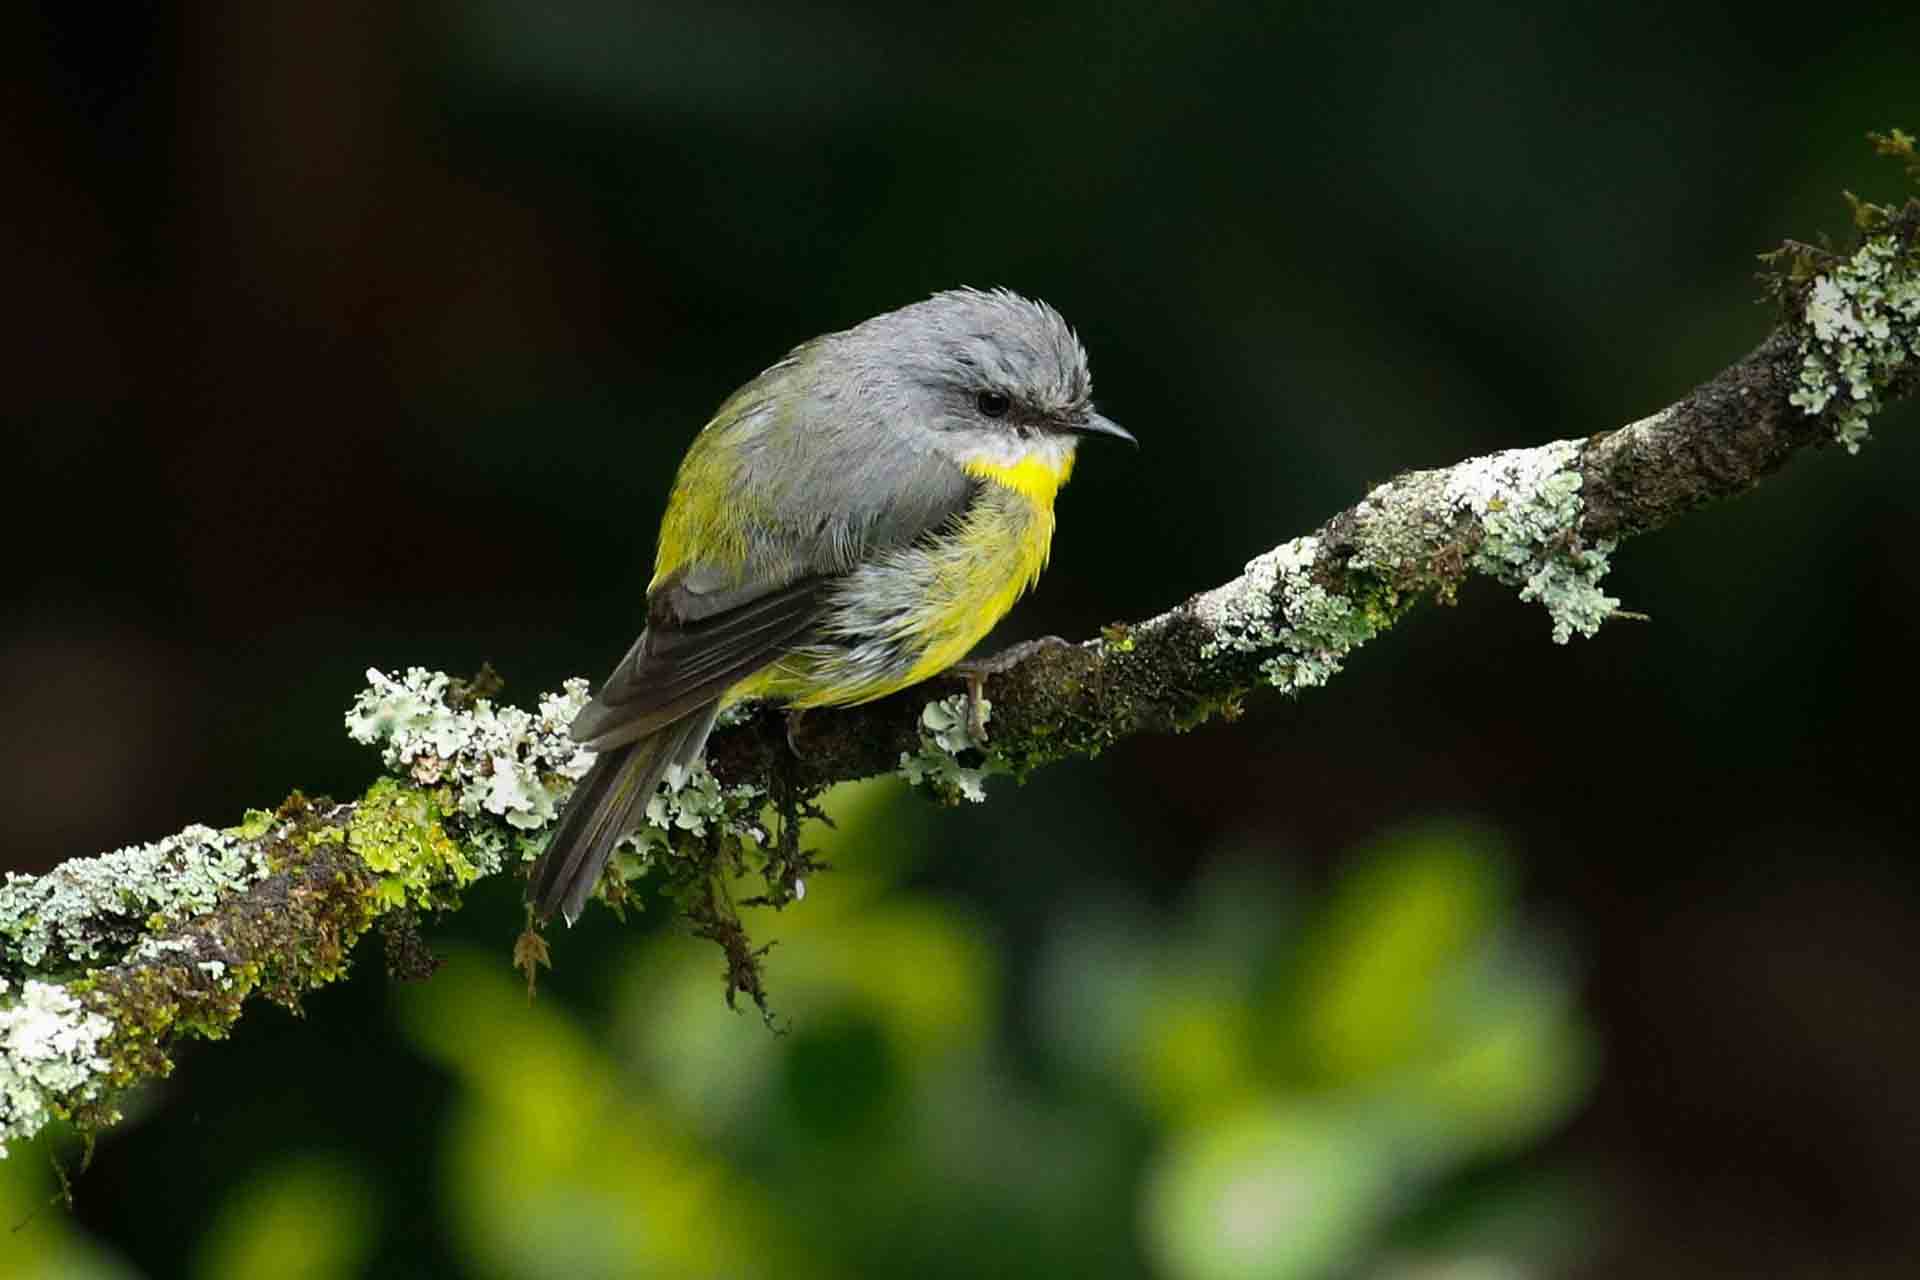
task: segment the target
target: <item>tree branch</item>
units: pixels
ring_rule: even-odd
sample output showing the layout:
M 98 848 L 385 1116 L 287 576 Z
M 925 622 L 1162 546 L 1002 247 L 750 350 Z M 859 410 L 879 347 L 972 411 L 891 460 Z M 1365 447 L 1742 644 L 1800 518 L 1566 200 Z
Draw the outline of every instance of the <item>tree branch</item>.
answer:
M 761 998 L 756 955 L 716 880 L 748 872 L 765 878 L 767 904 L 798 899 L 812 865 L 798 838 L 813 797 L 834 782 L 898 771 L 950 801 L 980 798 L 982 778 L 1094 753 L 1130 734 L 1187 730 L 1267 687 L 1293 693 L 1329 682 L 1346 656 L 1427 599 L 1450 602 L 1468 576 L 1489 576 L 1546 607 L 1555 641 L 1594 633 L 1619 607 L 1598 586 L 1619 541 L 1663 527 L 1690 510 L 1749 490 L 1800 451 L 1836 441 L 1857 450 L 1872 414 L 1920 384 L 1920 200 L 1898 209 L 1856 204 L 1863 240 L 1848 258 L 1796 245 L 1771 256 L 1786 321 L 1750 354 L 1662 412 L 1616 430 L 1398 476 L 1319 528 L 1256 557 L 1240 577 L 1147 621 L 1111 626 L 1084 644 L 1044 649 L 991 681 L 991 742 L 976 742 L 963 695 L 914 689 L 863 707 L 807 715 L 790 750 L 785 718 L 751 708 L 712 736 L 708 769 L 672 778 L 601 892 L 617 904 L 627 879 L 651 870 L 682 891 L 696 932 L 720 942 L 730 955 L 730 988 Z M 9 875 L 0 890 L 0 1149 L 63 1117 L 87 1137 L 114 1121 L 117 1092 L 170 1071 L 169 1048 L 181 1034 L 221 1037 L 254 995 L 288 1004 L 345 974 L 352 945 L 377 921 L 389 926 L 389 963 L 407 977 L 430 971 L 411 929 L 415 911 L 453 908 L 467 884 L 535 857 L 560 800 L 592 760 L 564 732 L 587 687 L 576 680 L 529 712 L 500 706 L 442 675 L 370 676 L 347 722 L 356 739 L 380 745 L 391 773 L 350 804 L 292 798 L 223 832 L 200 826 L 151 845 L 69 862 L 40 878 Z M 546 945 L 530 931 L 515 950 L 530 976 Z M 1912 141 L 1897 133 L 1879 142 L 1912 163 Z

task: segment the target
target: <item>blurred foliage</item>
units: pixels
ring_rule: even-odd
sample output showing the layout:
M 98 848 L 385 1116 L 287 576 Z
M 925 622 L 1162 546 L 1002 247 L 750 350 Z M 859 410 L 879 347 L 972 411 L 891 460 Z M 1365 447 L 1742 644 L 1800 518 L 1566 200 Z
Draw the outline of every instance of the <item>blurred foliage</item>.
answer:
M 318 1280 L 359 1273 L 373 1260 L 377 1205 L 367 1179 L 348 1162 L 335 1158 L 312 1156 L 279 1161 L 257 1172 L 224 1203 L 197 1247 L 196 1274 L 209 1278 L 268 1276 L 289 1280 Z
M 920 801 L 890 780 L 836 789 L 821 851 L 835 867 L 811 883 L 804 904 L 761 925 L 774 943 L 778 1027 L 720 1012 L 709 953 L 671 932 L 625 947 L 597 978 L 619 994 L 603 1017 L 581 1017 L 550 997 L 531 1002 L 501 956 L 458 947 L 431 981 L 407 989 L 394 1008 L 404 1035 L 453 1079 L 453 1101 L 433 1131 L 440 1228 L 469 1275 L 496 1276 L 1160 1275 L 1174 1280 L 1315 1277 L 1376 1265 L 1498 1259 L 1506 1276 L 1528 1276 L 1566 1250 L 1585 1215 L 1577 1184 L 1543 1195 L 1537 1167 L 1514 1162 L 1560 1125 L 1591 1084 L 1595 1049 L 1576 1009 L 1565 956 L 1519 912 L 1500 842 L 1471 826 L 1427 826 L 1383 838 L 1318 892 L 1276 879 L 1276 863 L 1219 864 L 1171 911 L 1121 899 L 1062 904 L 1037 969 L 1028 1029 L 1041 1050 L 1035 1070 L 1020 1069 L 1019 1018 L 987 924 L 954 902 L 908 888 Z M 379 1199 L 349 1162 L 319 1154 L 271 1160 L 233 1188 L 194 1246 L 197 1277 L 378 1275 Z M 13 1241 L 45 1264 L 17 1275 L 122 1275 L 50 1202 Z M 13 1212 L 42 1196 L 31 1151 L 2 1167 Z M 1500 1213 L 1530 1193 L 1523 1233 Z
M 454 1099 L 435 1132 L 442 1227 L 469 1275 L 492 1276 L 1160 1275 L 1176 1280 L 1317 1277 L 1392 1258 L 1499 1257 L 1522 1276 L 1570 1242 L 1580 1196 L 1529 1210 L 1533 1239 L 1484 1226 L 1533 1176 L 1511 1162 L 1553 1131 L 1586 1093 L 1595 1061 L 1563 958 L 1519 913 L 1500 843 L 1472 827 L 1405 830 L 1360 855 L 1322 892 L 1275 881 L 1274 863 L 1218 865 L 1170 912 L 1122 900 L 1063 904 L 1039 965 L 1030 1027 L 1042 1050 L 1037 1070 L 1020 1070 L 1015 1013 L 988 926 L 958 904 L 904 887 L 919 801 L 894 782 L 837 789 L 823 851 L 836 868 L 810 884 L 804 907 L 770 920 L 780 1027 L 718 1011 L 710 954 L 669 932 L 626 949 L 599 979 L 620 993 L 605 1018 L 579 1017 L 551 998 L 530 1003 L 502 957 L 463 948 L 394 1006 L 405 1035 L 454 1080 Z M 376 1250 L 378 1200 L 348 1165 L 318 1157 L 268 1165 L 232 1191 L 195 1249 L 202 1277 L 359 1275 Z M 52 1210 L 33 1238 L 79 1243 Z
M 45 1137 L 0 1162 L 0 1233 L 0 1275 L 21 1280 L 128 1280 L 140 1273 L 114 1256 L 111 1248 L 91 1240 L 70 1218 L 62 1199 L 62 1177 L 53 1165 L 49 1139 Z

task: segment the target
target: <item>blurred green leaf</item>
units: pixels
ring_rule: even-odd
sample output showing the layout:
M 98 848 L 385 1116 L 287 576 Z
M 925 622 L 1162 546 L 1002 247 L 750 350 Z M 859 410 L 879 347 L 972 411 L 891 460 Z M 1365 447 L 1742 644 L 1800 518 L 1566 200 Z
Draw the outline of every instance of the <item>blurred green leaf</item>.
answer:
M 1329 1084 L 1353 1083 L 1404 1063 L 1433 1046 L 1441 1011 L 1467 963 L 1486 942 L 1509 904 L 1509 878 L 1500 849 L 1486 833 L 1462 826 L 1435 826 L 1390 837 L 1341 880 L 1305 948 L 1296 994 L 1299 1024 L 1278 1023 L 1270 1030 L 1285 1039 L 1281 1053 L 1302 1064 L 1309 1078 Z
M 222 1203 L 211 1227 L 198 1244 L 195 1273 L 206 1280 L 243 1280 L 270 1275 L 278 1280 L 316 1280 L 360 1274 L 374 1246 L 377 1210 L 374 1193 L 363 1175 L 344 1159 L 314 1155 L 291 1158 L 253 1174 L 237 1193 Z
M 1502 1154 L 1525 1146 L 1559 1124 L 1586 1095 L 1596 1075 L 1597 1045 L 1578 1015 L 1570 985 L 1545 971 L 1506 975 L 1487 991 L 1452 1037 L 1428 1058 L 1411 1068 L 1399 1085 L 1401 1099 L 1426 1117 L 1422 1124 L 1434 1144 L 1456 1147 L 1460 1155 Z
M 614 1063 L 549 1001 L 529 1004 L 504 963 L 461 952 L 452 954 L 432 984 L 402 1006 L 404 1023 L 424 1051 L 447 1067 L 466 1086 L 451 1121 L 443 1192 L 472 1266 L 482 1274 L 524 1276 L 604 1274 L 783 1276 L 812 1274 L 809 1264 L 781 1241 L 768 1207 L 754 1190 L 675 1122 L 670 1112 L 624 1086 Z
M 1034 1031 L 1056 1061 L 1079 1075 L 1131 1093 L 1137 1088 L 1139 1041 L 1155 992 L 1155 977 L 1162 960 L 1158 938 L 1165 925 L 1141 905 L 1120 898 L 1085 902 L 1053 925 L 1036 981 Z
M 1164 984 L 1149 1012 L 1149 1021 L 1135 1032 L 1140 1044 L 1140 1068 L 1145 1094 L 1171 1118 L 1189 1120 L 1232 1108 L 1257 1091 L 1251 1047 L 1254 1027 L 1253 1012 L 1242 996 L 1197 982 L 1182 983 L 1177 990 L 1171 982 Z
M 884 1029 L 904 1060 L 918 1060 L 977 1043 L 989 1033 L 998 987 L 996 953 L 979 921 L 951 906 L 897 897 L 837 922 L 831 930 L 818 930 L 787 912 L 797 928 L 768 931 L 779 943 L 768 959 L 783 1016 L 812 1022 L 849 1008 L 866 1010 Z
M 1322 1276 L 1357 1259 L 1392 1206 L 1393 1166 L 1385 1153 L 1339 1113 L 1312 1106 L 1278 1104 L 1225 1116 L 1183 1134 L 1148 1175 L 1143 1202 L 1144 1230 L 1152 1253 L 1168 1275 L 1183 1280 L 1270 1280 Z
M 13 1280 L 133 1280 L 139 1273 L 80 1230 L 60 1196 L 51 1160 L 72 1161 L 73 1152 L 59 1150 L 50 1133 L 15 1148 L 0 1166 L 0 1274 Z

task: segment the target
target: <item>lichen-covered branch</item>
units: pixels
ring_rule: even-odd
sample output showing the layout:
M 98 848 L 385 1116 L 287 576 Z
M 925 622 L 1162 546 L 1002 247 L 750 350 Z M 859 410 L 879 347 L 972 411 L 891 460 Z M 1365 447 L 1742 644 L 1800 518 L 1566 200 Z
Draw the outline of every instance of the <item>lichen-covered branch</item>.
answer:
M 632 877 L 651 874 L 679 897 L 694 932 L 719 942 L 729 955 L 729 988 L 762 999 L 758 960 L 726 886 L 746 875 L 765 884 L 753 902 L 783 905 L 801 897 L 814 866 L 801 838 L 815 796 L 833 782 L 895 772 L 948 802 L 983 799 L 985 778 L 1097 753 L 1128 734 L 1186 731 L 1268 689 L 1292 694 L 1329 683 L 1347 657 L 1425 600 L 1450 602 L 1469 577 L 1488 577 L 1545 608 L 1553 641 L 1594 633 L 1619 607 L 1600 587 L 1615 547 L 1697 507 L 1750 490 L 1800 450 L 1835 442 L 1857 450 L 1875 413 L 1920 383 L 1920 201 L 1896 209 L 1855 202 L 1863 238 L 1849 256 L 1794 245 L 1771 257 L 1785 322 L 1750 354 L 1675 404 L 1627 427 L 1395 477 L 1317 529 L 1255 557 L 1239 577 L 1149 620 L 1111 626 L 1086 643 L 1041 649 L 991 682 L 987 742 L 960 691 L 930 684 L 860 708 L 810 714 L 794 726 L 775 712 L 743 708 L 711 738 L 708 768 L 673 773 L 600 888 L 616 906 Z M 169 1048 L 182 1036 L 221 1037 L 256 995 L 288 1004 L 345 974 L 350 950 L 375 923 L 388 928 L 388 964 L 404 977 L 431 971 L 413 928 L 416 912 L 452 909 L 467 885 L 531 860 L 567 791 L 592 761 L 564 732 L 587 687 L 576 680 L 529 712 L 495 704 L 488 688 L 417 669 L 396 677 L 374 672 L 346 718 L 353 737 L 380 748 L 388 773 L 350 804 L 294 797 L 223 831 L 198 826 L 151 845 L 69 862 L 40 878 L 9 875 L 0 887 L 0 1150 L 61 1117 L 88 1136 L 112 1122 L 118 1092 L 170 1070 Z M 531 929 L 514 949 L 530 978 L 547 946 Z M 1912 140 L 1898 132 L 1877 142 L 1916 165 Z

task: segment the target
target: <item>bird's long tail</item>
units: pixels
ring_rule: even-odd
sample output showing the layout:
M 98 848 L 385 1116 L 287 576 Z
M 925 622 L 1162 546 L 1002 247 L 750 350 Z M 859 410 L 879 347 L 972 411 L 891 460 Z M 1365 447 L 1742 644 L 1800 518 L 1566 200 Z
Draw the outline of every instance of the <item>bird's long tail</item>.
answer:
M 671 764 L 689 767 L 700 757 L 718 711 L 717 704 L 709 704 L 643 737 L 601 753 L 591 770 L 576 787 L 540 861 L 533 869 L 528 897 L 539 920 L 548 920 L 558 909 L 570 925 L 577 919 L 619 840 L 640 826 L 647 804 Z

